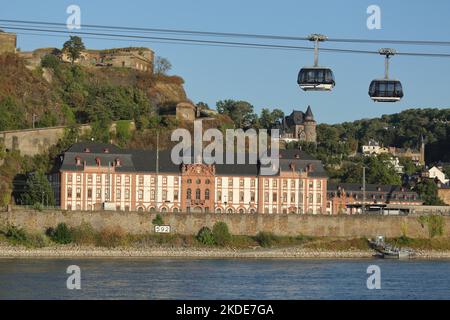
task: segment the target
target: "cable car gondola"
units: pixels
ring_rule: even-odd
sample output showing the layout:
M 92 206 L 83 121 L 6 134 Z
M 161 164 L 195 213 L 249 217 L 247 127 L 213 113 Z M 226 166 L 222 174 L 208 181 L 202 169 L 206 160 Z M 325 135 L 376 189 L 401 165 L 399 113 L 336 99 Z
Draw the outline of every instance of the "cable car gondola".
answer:
M 318 41 L 325 41 L 326 37 L 322 35 L 314 34 L 309 37 L 310 41 L 315 41 L 314 56 L 314 67 L 305 67 L 300 70 L 298 76 L 297 82 L 300 87 L 305 91 L 331 91 L 335 85 L 335 81 L 333 73 L 331 69 L 326 67 L 320 67 L 318 64 Z
M 378 52 L 382 55 L 385 55 L 385 79 L 376 79 L 372 81 L 369 87 L 369 95 L 374 102 L 396 102 L 401 100 L 403 96 L 403 90 L 401 82 L 398 80 L 393 79 L 389 79 L 389 60 L 390 56 L 396 54 L 395 50 L 391 49 L 382 49 Z

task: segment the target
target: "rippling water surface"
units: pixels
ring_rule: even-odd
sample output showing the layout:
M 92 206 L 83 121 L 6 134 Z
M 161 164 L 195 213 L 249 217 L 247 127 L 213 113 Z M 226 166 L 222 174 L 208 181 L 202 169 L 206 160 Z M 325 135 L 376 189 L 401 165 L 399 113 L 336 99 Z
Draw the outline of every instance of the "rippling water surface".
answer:
M 450 299 L 450 261 L 436 261 L 358 260 L 244 260 L 222 259 L 200 260 L 176 259 L 0 259 L 0 299 Z M 66 285 L 67 276 L 66 270 L 69 265 L 78 265 L 81 269 L 81 290 L 67 290 Z M 366 284 L 368 266 L 376 264 L 381 268 L 381 290 L 368 290 Z

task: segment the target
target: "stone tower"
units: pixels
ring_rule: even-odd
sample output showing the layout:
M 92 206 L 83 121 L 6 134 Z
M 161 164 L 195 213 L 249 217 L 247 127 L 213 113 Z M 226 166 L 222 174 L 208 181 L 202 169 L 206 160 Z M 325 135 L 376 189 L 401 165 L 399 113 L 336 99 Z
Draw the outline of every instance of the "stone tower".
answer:
M 306 141 L 308 142 L 312 142 L 317 143 L 317 141 L 316 128 L 317 124 L 315 120 L 310 106 L 309 105 L 305 114 L 304 123 L 304 129 L 306 137 Z

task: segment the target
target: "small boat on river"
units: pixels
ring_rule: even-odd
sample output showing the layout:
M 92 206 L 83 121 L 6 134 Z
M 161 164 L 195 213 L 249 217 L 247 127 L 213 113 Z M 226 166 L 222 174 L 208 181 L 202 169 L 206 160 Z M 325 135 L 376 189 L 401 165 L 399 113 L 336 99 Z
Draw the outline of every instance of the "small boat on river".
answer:
M 412 249 L 406 248 L 397 247 L 386 243 L 383 236 L 377 236 L 375 240 L 368 239 L 370 247 L 377 252 L 377 256 L 383 258 L 404 259 L 408 259 L 413 257 L 415 253 Z

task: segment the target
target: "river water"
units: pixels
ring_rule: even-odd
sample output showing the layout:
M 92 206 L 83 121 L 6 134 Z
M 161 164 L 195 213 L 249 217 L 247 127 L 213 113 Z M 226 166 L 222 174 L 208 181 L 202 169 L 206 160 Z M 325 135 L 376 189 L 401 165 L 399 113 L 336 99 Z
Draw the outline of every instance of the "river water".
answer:
M 450 260 L 428 261 L 415 260 L 405 261 L 376 259 L 356 260 L 317 260 L 221 259 L 92 259 L 0 259 L 0 299 L 450 299 Z M 81 271 L 81 290 L 67 290 L 66 280 L 70 275 L 66 272 L 69 265 L 78 265 Z M 367 268 L 372 264 L 380 267 L 381 289 L 368 290 L 367 285 Z

